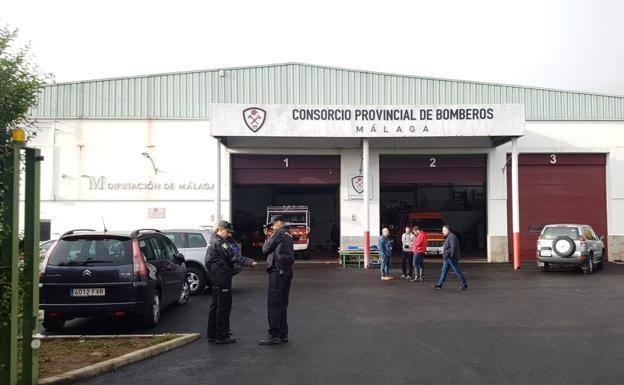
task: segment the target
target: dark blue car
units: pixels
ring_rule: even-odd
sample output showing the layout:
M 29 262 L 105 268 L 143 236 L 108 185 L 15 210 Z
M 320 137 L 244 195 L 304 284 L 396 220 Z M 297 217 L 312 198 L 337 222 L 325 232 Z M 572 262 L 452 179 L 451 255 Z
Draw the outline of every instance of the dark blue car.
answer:
M 44 311 L 44 327 L 50 330 L 61 329 L 66 321 L 74 318 L 103 316 L 130 317 L 138 319 L 150 327 L 159 323 L 161 309 L 171 304 L 184 305 L 189 301 L 189 285 L 183 256 L 172 242 L 158 230 L 142 229 L 131 232 L 98 232 L 90 230 L 73 230 L 63 234 L 47 254 L 43 263 L 40 278 L 40 309 Z

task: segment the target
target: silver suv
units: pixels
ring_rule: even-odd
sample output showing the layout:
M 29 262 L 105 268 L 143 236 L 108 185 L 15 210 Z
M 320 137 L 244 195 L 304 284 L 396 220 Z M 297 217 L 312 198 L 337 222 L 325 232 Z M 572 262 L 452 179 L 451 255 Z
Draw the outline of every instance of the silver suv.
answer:
M 592 274 L 596 268 L 602 268 L 605 256 L 604 236 L 597 236 L 591 226 L 579 224 L 552 224 L 544 227 L 537 242 L 537 261 L 538 265 L 543 272 L 548 271 L 551 266 L 556 265 L 579 266 L 585 274 Z
M 210 285 L 205 265 L 205 260 L 209 243 L 215 233 L 210 229 L 203 228 L 201 229 L 182 229 L 162 230 L 163 234 L 173 241 L 178 250 L 185 256 L 185 262 L 187 270 L 190 287 L 190 294 L 193 295 L 203 293 L 206 287 Z

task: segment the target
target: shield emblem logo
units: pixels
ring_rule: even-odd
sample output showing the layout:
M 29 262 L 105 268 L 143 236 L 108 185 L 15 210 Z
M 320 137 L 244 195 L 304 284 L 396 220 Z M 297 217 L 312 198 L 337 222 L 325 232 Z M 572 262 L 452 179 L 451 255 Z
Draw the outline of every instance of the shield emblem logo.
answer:
M 359 175 L 361 176 L 356 176 L 351 179 L 352 186 L 354 189 L 358 194 L 362 194 L 364 190 L 364 181 L 363 176 Z
M 243 110 L 243 115 L 244 121 L 247 127 L 254 133 L 260 130 L 264 123 L 266 119 L 266 113 L 263 109 L 256 107 L 251 107 Z

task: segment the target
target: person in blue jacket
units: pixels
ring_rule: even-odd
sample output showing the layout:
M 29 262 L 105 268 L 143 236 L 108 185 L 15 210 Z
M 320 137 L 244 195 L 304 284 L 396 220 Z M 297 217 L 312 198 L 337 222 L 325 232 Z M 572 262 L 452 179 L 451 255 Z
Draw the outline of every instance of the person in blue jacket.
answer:
M 443 232 L 446 238 L 443 247 L 443 265 L 440 277 L 437 284 L 431 286 L 435 289 L 442 289 L 450 267 L 455 273 L 459 279 L 461 284 L 459 291 L 463 291 L 467 289 L 468 285 L 464 276 L 459 266 L 460 252 L 460 248 L 458 239 L 456 235 L 452 233 L 449 225 L 444 225 Z
M 390 267 L 392 248 L 389 237 L 389 233 L 390 233 L 388 228 L 384 228 L 378 242 L 378 246 L 380 258 L 380 266 L 381 280 L 389 280 L 393 279 L 390 275 Z

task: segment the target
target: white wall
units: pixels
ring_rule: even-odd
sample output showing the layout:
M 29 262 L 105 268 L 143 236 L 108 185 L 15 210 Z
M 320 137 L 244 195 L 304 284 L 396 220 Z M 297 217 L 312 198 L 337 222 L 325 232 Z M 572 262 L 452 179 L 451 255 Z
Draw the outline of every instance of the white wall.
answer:
M 105 218 L 109 228 L 158 227 L 191 227 L 213 223 L 216 219 L 215 189 L 182 191 L 177 186 L 189 182 L 214 184 L 216 180 L 215 158 L 216 140 L 210 136 L 209 121 L 128 120 L 122 121 L 90 120 L 41 121 L 41 132 L 30 144 L 41 148 L 46 160 L 42 164 L 41 219 L 51 219 L 53 236 L 72 228 L 83 227 L 101 228 L 101 216 Z M 608 232 L 610 236 L 624 237 L 624 217 L 617 214 L 624 212 L 624 122 L 527 122 L 525 135 L 519 140 L 519 152 L 556 153 L 607 153 Z M 369 230 L 374 238 L 379 232 L 379 154 L 471 154 L 484 153 L 488 155 L 487 185 L 488 239 L 496 238 L 500 247 L 507 235 L 507 193 L 505 168 L 506 154 L 511 151 L 510 144 L 498 148 L 396 149 L 370 148 L 370 168 L 372 176 L 371 222 Z M 222 148 L 222 214 L 225 219 L 230 219 L 230 153 L 341 155 L 341 183 L 340 194 L 341 236 L 346 237 L 363 237 L 363 201 L 349 199 L 348 190 L 351 175 L 359 174 L 361 149 L 226 149 Z M 156 183 L 177 185 L 174 191 L 92 189 L 92 178 L 105 176 L 111 184 Z M 148 218 L 149 207 L 166 209 L 165 218 Z M 491 260 L 506 260 L 506 250 L 496 250 L 497 255 L 488 255 Z M 160 170 L 157 174 L 142 152 L 149 152 Z

